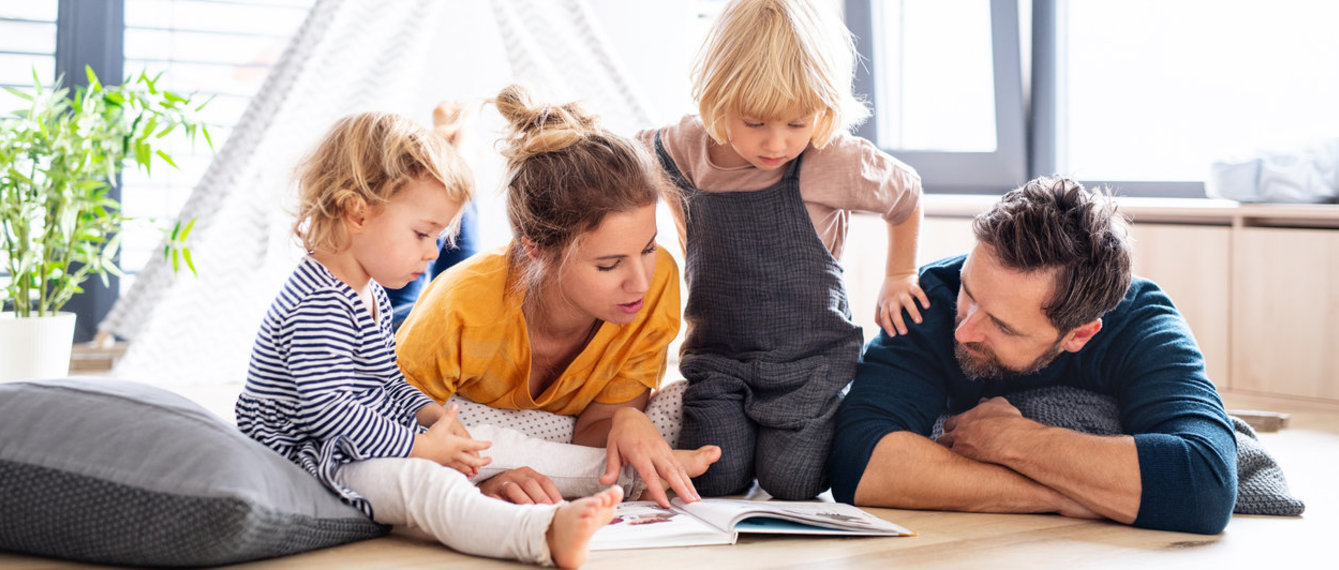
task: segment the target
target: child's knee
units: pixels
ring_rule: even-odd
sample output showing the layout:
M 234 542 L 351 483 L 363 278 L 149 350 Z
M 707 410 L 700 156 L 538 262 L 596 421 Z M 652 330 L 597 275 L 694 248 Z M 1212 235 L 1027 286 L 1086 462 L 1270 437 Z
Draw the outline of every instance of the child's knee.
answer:
M 786 465 L 774 462 L 765 463 L 761 462 L 757 465 L 757 479 L 760 487 L 774 498 L 781 500 L 807 500 L 815 497 L 827 489 L 829 485 L 826 462 L 818 459 L 818 461 L 806 461 L 801 465 Z
M 702 475 L 693 479 L 694 488 L 701 496 L 708 497 L 742 494 L 748 491 L 752 487 L 754 479 L 753 467 L 750 462 L 721 465 L 725 458 L 714 464 Z
M 831 447 L 831 430 L 820 424 L 799 431 L 762 429 L 759 434 L 756 471 L 760 486 L 775 498 L 786 500 L 803 500 L 813 498 L 828 488 L 828 457 Z
M 778 476 L 772 475 L 766 476 L 760 471 L 758 475 L 758 482 L 760 487 L 775 499 L 796 501 L 813 499 L 828 489 L 828 479 L 824 470 L 816 473 L 802 474 L 786 473 Z

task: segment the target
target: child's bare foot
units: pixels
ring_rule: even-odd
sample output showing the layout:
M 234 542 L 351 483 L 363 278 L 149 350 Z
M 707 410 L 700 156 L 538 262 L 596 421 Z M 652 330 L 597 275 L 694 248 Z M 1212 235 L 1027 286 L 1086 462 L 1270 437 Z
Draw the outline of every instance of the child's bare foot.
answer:
M 615 506 L 623 499 L 623 489 L 616 485 L 593 495 L 559 506 L 546 534 L 546 538 L 554 563 L 561 568 L 577 568 L 586 561 L 590 538 L 595 532 L 609 523 L 613 516 Z
M 721 458 L 721 449 L 714 445 L 707 445 L 694 450 L 673 450 L 674 456 L 683 466 L 690 477 L 696 477 L 705 473 L 709 466 Z
M 672 453 L 684 468 L 689 477 L 696 477 L 705 473 L 709 466 L 721 458 L 721 449 L 714 445 L 707 445 L 694 450 L 673 450 Z M 653 500 L 650 493 L 644 491 L 638 500 Z M 662 479 L 662 489 L 668 491 L 670 487 L 668 482 Z

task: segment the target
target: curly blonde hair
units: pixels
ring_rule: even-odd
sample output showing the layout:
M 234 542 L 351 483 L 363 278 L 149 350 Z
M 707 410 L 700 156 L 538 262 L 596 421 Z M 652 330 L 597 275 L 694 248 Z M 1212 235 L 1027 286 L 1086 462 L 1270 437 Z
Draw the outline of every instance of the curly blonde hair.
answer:
M 462 203 L 468 201 L 474 190 L 471 172 L 445 138 L 404 117 L 390 113 L 370 112 L 343 117 L 337 121 L 314 150 L 298 167 L 298 204 L 293 231 L 308 252 L 338 252 L 347 246 L 343 217 L 360 203 L 375 208 L 381 207 L 409 182 L 426 178 L 442 183 L 450 200 Z M 448 229 L 447 238 L 454 238 L 459 222 L 459 214 Z
M 857 55 L 850 33 L 836 14 L 808 0 L 734 0 L 723 10 L 698 53 L 692 72 L 693 96 L 699 105 L 699 114 L 711 137 L 720 145 L 728 142 L 726 115 L 745 116 L 762 120 L 792 120 L 798 115 L 816 114 L 812 144 L 817 148 L 825 147 L 838 132 L 850 129 L 869 116 L 868 106 L 853 95 L 852 86 Z
M 599 127 L 598 118 L 575 103 L 555 105 L 535 101 L 529 90 L 517 84 L 504 88 L 492 102 L 510 126 L 498 145 L 507 162 L 506 187 L 507 214 L 514 236 L 507 257 L 516 288 L 531 292 L 562 264 L 583 234 L 598 227 L 607 215 L 655 204 L 660 196 L 674 191 L 647 151 L 636 143 Z M 540 253 L 535 260 L 526 253 L 526 240 Z

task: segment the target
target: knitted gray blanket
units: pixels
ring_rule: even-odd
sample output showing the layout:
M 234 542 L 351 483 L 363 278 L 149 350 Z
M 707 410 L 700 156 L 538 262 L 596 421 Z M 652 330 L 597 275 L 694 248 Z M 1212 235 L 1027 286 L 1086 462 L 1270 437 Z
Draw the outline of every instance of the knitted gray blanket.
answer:
M 1299 516 L 1305 509 L 1303 502 L 1292 496 L 1280 467 L 1259 441 L 1253 429 L 1243 419 L 1229 416 L 1234 426 L 1238 449 L 1238 495 L 1234 512 L 1241 514 Z M 1025 417 L 1044 424 L 1097 435 L 1114 435 L 1122 433 L 1114 398 L 1093 392 L 1065 386 L 1056 386 L 1029 390 L 1005 396 Z M 942 432 L 942 425 L 947 416 L 939 418 L 933 429 L 931 438 L 937 438 Z

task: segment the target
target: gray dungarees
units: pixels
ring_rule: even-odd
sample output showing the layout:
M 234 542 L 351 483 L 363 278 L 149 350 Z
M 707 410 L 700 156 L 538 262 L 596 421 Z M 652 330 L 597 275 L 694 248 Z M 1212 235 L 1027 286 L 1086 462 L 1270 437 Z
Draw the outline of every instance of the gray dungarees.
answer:
M 833 420 L 843 389 L 853 378 L 863 340 L 862 330 L 851 321 L 841 267 L 818 236 L 800 195 L 799 178 L 802 155 L 791 161 L 781 181 L 760 191 L 706 192 L 689 185 L 656 135 L 655 148 L 662 167 L 682 190 L 686 225 L 685 277 L 689 294 L 684 316 L 689 326 L 679 369 L 690 384 L 683 396 L 683 426 L 679 441 L 681 449 L 713 444 L 722 447 L 722 458 L 693 482 L 704 497 L 745 492 L 756 478 L 762 489 L 780 500 L 810 499 L 828 488 L 827 464 L 833 433 Z

